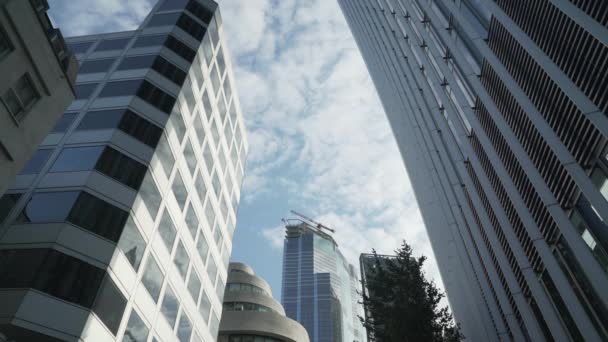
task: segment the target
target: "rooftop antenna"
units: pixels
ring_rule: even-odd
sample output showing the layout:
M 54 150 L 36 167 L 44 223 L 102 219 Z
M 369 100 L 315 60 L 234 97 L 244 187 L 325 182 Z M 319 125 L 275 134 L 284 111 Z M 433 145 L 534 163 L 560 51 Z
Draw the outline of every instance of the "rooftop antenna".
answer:
M 325 230 L 335 233 L 335 230 L 328 227 L 304 215 L 293 210 L 289 211 L 293 214 L 298 216 L 307 221 L 311 223 L 320 231 Z

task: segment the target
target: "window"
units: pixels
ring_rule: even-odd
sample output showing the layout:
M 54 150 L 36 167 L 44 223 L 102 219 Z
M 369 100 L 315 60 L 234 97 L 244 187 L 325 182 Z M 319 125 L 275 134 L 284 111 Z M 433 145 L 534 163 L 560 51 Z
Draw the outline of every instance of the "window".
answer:
M 16 193 L 18 194 L 6 194 L 0 197 L 0 224 L 2 224 L 14 207 L 19 199 L 20 199 L 21 195 L 21 194 Z
M 214 191 L 215 194 L 218 199 L 219 200 L 221 192 L 221 184 L 219 179 L 218 172 L 215 172 L 212 178 L 212 183 Z
M 165 46 L 187 61 L 191 63 L 194 59 L 196 55 L 195 51 L 190 48 L 189 47 L 172 36 L 168 36 L 167 40 L 165 41 L 164 46 Z
M 185 144 L 184 150 L 183 154 L 191 175 L 194 175 L 196 169 L 197 161 L 195 153 L 190 140 L 188 139 Z
M 199 232 L 198 240 L 196 246 L 198 252 L 203 264 L 205 264 L 206 263 L 209 250 L 209 247 L 205 236 L 202 229 Z
M 254 303 L 246 302 L 228 302 L 224 303 L 223 308 L 228 311 L 250 311 L 267 312 L 271 312 L 275 311 L 266 306 Z
M 222 244 L 223 240 L 223 235 L 221 231 L 220 225 L 216 225 L 215 227 L 214 234 L 214 239 L 216 243 L 217 246 L 219 246 Z
M 216 261 L 215 263 L 215 259 L 212 254 L 210 258 L 209 257 L 209 262 L 207 266 L 207 272 L 210 280 L 212 284 L 215 284 L 215 280 L 217 275 L 217 270 L 218 272 Z M 221 298 L 220 301 L 221 303 Z
M 193 113 L 196 102 L 193 91 L 192 87 L 192 83 L 190 77 L 188 77 L 184 83 L 183 87 L 182 88 L 182 93 L 188 107 L 190 113 Z
M 219 73 L 221 79 L 223 77 L 226 67 L 226 63 L 224 58 L 223 51 L 222 47 L 220 46 L 217 53 L 216 59 Z
M 32 288 L 69 302 L 79 305 L 88 309 L 92 308 L 97 293 L 104 276 L 104 271 L 81 260 L 50 249 L 20 249 L 16 250 L 0 250 L 0 288 Z
M 223 87 L 226 101 L 227 105 L 230 101 L 232 95 L 232 91 L 231 86 L 228 75 L 227 75 L 225 79 L 224 80 Z
M 168 179 L 170 177 L 173 167 L 175 163 L 175 158 L 174 158 L 166 135 L 162 135 L 159 143 L 156 150 L 156 155 L 158 158 Z
M 239 283 L 229 283 L 225 289 L 229 292 L 248 292 L 269 295 L 266 291 L 259 287 L 251 284 Z
M 208 28 L 213 45 L 213 46 L 217 46 L 219 40 L 219 36 L 217 24 L 217 22 L 214 17 L 210 22 Z
M 165 209 L 159 225 L 158 232 L 165 245 L 170 253 L 171 253 L 173 245 L 175 241 L 176 235 L 176 229 L 170 216 L 167 210 Z
M 215 94 L 218 94 L 219 89 L 221 85 L 221 81 L 220 76 L 218 73 L 217 66 L 218 65 L 214 64 L 210 71 L 211 83 L 212 81 L 213 89 Z
M 101 51 L 120 50 L 124 49 L 127 45 L 131 39 L 130 37 L 128 38 L 121 38 L 117 39 L 105 40 L 101 41 L 96 48 L 95 51 Z
M 108 239 L 116 243 L 120 237 L 128 216 L 127 212 L 96 197 L 85 192 L 81 192 L 68 217 L 67 221 Z
M 195 185 L 196 190 L 200 199 L 201 203 L 203 203 L 205 199 L 207 193 L 207 189 L 204 181 L 202 175 L 202 171 L 199 170 L 199 172 L 196 178 Z
M 186 77 L 186 72 L 185 72 L 174 65 L 170 62 L 163 58 L 158 56 L 152 65 L 152 69 L 164 76 L 166 78 L 181 87 Z
M 185 5 L 188 0 L 165 0 L 165 1 L 160 7 L 157 11 L 167 11 L 171 10 L 184 9 Z
M 206 31 L 205 27 L 204 27 L 198 23 L 186 14 L 182 14 L 179 18 L 177 22 L 177 26 L 186 32 L 191 36 L 197 40 L 202 41 Z
M 238 120 L 237 119 L 237 113 L 236 106 L 236 102 L 233 101 L 230 110 L 230 118 L 233 125 L 236 126 Z M 226 81 L 228 80 L 227 78 Z
M 120 109 L 114 110 L 89 111 L 76 129 L 81 130 L 111 129 L 118 128 L 143 143 L 153 148 L 155 148 L 163 131 L 157 126 L 130 110 Z
M 220 92 L 217 102 L 217 106 L 220 116 L 220 124 L 224 122 L 227 116 L 227 111 L 225 99 L 223 92 Z
M 194 130 L 199 140 L 200 146 L 202 146 L 204 142 L 205 136 L 205 129 L 202 121 L 200 115 L 196 115 L 194 121 Z
M 82 42 L 78 43 L 69 43 L 67 44 L 70 51 L 75 54 L 84 53 L 91 47 L 94 42 Z
M 108 129 L 112 129 L 117 127 L 125 111 L 124 109 L 114 109 L 116 110 L 111 110 L 91 111 L 87 113 L 79 125 L 77 130 L 85 130 Z
M 213 155 L 210 149 L 209 144 L 208 142 L 204 149 L 203 153 L 203 157 L 208 171 L 211 172 L 211 170 L 214 164 L 214 160 Z
M 23 169 L 22 169 L 20 173 L 21 175 L 28 174 L 35 174 L 39 173 L 41 169 L 44 165 L 48 159 L 53 150 L 51 149 L 40 149 L 35 152 L 30 159 L 25 165 Z
M 126 305 L 127 300 L 108 275 L 106 275 L 98 294 L 94 305 L 93 306 L 92 310 L 112 333 L 116 335 L 118 331 Z
M 65 113 L 56 124 L 51 131 L 51 133 L 62 133 L 66 132 L 73 122 L 75 118 L 78 114 L 76 113 Z
M 167 114 L 171 113 L 173 106 L 175 105 L 176 99 L 170 95 L 163 91 L 158 88 L 149 82 L 144 80 L 141 86 L 137 92 L 137 96 Z
M 66 172 L 77 171 L 92 170 L 95 166 L 105 146 L 94 146 L 92 147 L 85 147 L 69 148 L 63 149 L 51 168 L 49 172 Z
M 167 38 L 167 35 L 163 34 L 162 35 L 140 36 L 135 42 L 132 47 L 132 48 L 136 48 L 154 46 L 160 46 L 164 44 Z
M 26 73 L 19 78 L 12 88 L 9 88 L 2 97 L 3 102 L 9 111 L 17 121 L 21 121 L 25 112 L 29 110 L 40 97 L 40 96 L 33 84 L 30 76 Z
M 122 342 L 146 342 L 149 334 L 149 329 L 134 309 L 132 311 L 126 327 Z
M 107 83 L 101 92 L 98 97 L 101 98 L 107 97 L 122 96 L 134 96 L 138 91 L 142 83 L 141 79 L 136 80 L 116 81 Z
M 167 285 L 161 307 L 161 312 L 168 323 L 173 329 L 175 325 L 178 313 L 180 303 L 171 287 Z
M 177 330 L 177 335 L 180 342 L 189 342 L 192 334 L 192 324 L 190 320 L 187 316 L 184 311 L 182 311 L 179 322 Z
M 88 60 L 83 63 L 78 71 L 80 73 L 78 74 L 97 73 L 108 72 L 115 61 L 115 57 L 110 59 Z
M 181 13 L 177 12 L 178 13 L 155 14 L 150 20 L 147 25 L 147 27 L 164 26 L 170 26 L 175 25 Z
M 164 278 L 164 276 L 160 268 L 152 255 L 150 255 L 147 263 L 145 271 L 142 277 L 142 283 L 155 302 L 157 302 L 159 298 L 160 292 Z
M 199 224 L 199 220 L 197 215 L 193 207 L 192 202 L 188 205 L 188 209 L 185 218 L 186 223 L 189 231 L 193 239 L 193 241 L 196 237 L 196 233 L 198 229 Z
M 149 213 L 154 221 L 160 207 L 161 202 L 162 198 L 150 171 L 145 176 L 139 191 L 139 195 Z
M 98 85 L 98 83 L 90 83 L 86 84 L 77 84 L 75 87 L 75 98 L 76 100 L 83 99 L 88 99 L 96 89 Z
M 205 110 L 207 119 L 210 120 L 211 120 L 212 112 L 213 112 L 209 96 L 207 90 L 205 90 L 202 96 L 203 103 Z
M 176 172 L 176 174 L 173 183 L 172 188 L 174 196 L 181 210 L 183 211 L 184 209 L 188 194 L 188 193 L 182 178 L 179 172 Z
M 140 163 L 110 147 L 106 147 L 98 161 L 95 167 L 96 170 L 105 174 L 121 183 L 126 185 L 135 190 L 138 190 L 144 178 L 147 168 L 144 164 Z
M 192 269 L 188 283 L 188 289 L 195 303 L 199 302 L 198 301 L 200 291 L 201 287 L 201 282 L 199 277 L 194 269 Z
M 184 137 L 186 131 L 186 127 L 181 113 L 178 106 L 176 106 L 174 111 L 172 113 L 169 120 L 171 124 L 171 127 L 176 135 L 178 141 L 179 141 L 181 147 L 181 143 Z
M 214 224 L 215 218 L 216 216 L 215 211 L 211 203 L 211 201 L 207 201 L 205 208 L 205 216 L 208 224 L 210 228 L 212 228 Z
M 193 62 L 191 68 L 193 71 L 194 78 L 196 81 L 197 86 L 196 89 L 199 90 L 203 86 L 205 77 L 203 73 L 202 64 L 204 64 L 202 54 L 198 53 L 200 54 L 197 54 L 198 58 Z M 194 82 L 193 85 L 194 87 Z
M 211 20 L 213 16 L 213 12 L 204 6 L 203 6 L 197 2 L 192 0 L 190 0 L 187 5 L 186 8 L 188 11 L 205 23 L 208 24 Z
M 186 276 L 190 260 L 189 256 L 186 251 L 182 241 L 180 240 L 178 243 L 176 251 L 174 258 L 174 263 L 180 274 L 185 281 L 186 277 Z
M 222 278 L 218 276 L 218 280 L 216 284 L 216 294 L 220 301 L 223 301 L 224 296 L 225 284 Z
M 204 321 L 207 322 L 209 321 L 210 312 L 211 308 L 211 304 L 209 299 L 205 291 L 202 291 L 200 304 L 199 307 L 199 312 L 203 318 Z
M 219 146 L 221 142 L 220 139 L 221 138 L 217 120 L 212 120 L 212 121 L 210 124 L 211 128 L 211 132 L 215 143 L 217 148 Z
M 213 311 L 211 316 L 211 320 L 209 325 L 211 333 L 213 336 L 217 336 L 219 330 L 220 322 L 216 313 Z
M 74 191 L 72 192 L 60 192 L 34 193 L 30 199 L 29 199 L 17 220 L 20 223 L 60 223 L 65 221 L 78 196 L 78 192 Z
M 154 62 L 157 56 L 155 55 L 146 55 L 142 56 L 125 57 L 116 70 L 128 70 L 143 69 L 150 68 Z
M 143 256 L 146 246 L 146 242 L 143 238 L 132 217 L 129 217 L 126 223 L 121 236 L 118 242 L 118 247 L 136 271 L 138 270 L 143 258 Z

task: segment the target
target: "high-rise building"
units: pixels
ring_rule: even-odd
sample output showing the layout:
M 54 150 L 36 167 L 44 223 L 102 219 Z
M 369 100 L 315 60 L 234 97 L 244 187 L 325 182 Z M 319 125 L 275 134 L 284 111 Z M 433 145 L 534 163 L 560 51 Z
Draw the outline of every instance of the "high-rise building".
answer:
M 285 316 L 285 312 L 282 306 L 272 296 L 271 288 L 265 280 L 256 275 L 250 266 L 240 263 L 230 263 L 228 270 L 228 276 L 223 304 L 223 309 L 219 331 L 218 342 L 308 342 L 309 338 L 307 332 L 301 324 Z
M 373 276 L 377 266 L 376 261 L 380 262 L 383 265 L 388 265 L 396 260 L 396 256 L 386 255 L 377 255 L 364 253 L 360 255 L 359 262 L 361 275 L 362 291 L 362 295 L 372 298 L 377 298 L 375 293 L 367 287 L 368 278 Z M 369 308 L 364 303 L 363 307 L 364 311 L 364 317 L 369 319 L 375 323 L 373 319 L 373 315 Z M 366 329 L 368 341 L 375 341 L 373 331 Z M 382 324 L 382 322 L 378 322 L 378 324 Z
M 412 183 L 442 276 L 453 312 L 466 337 L 472 341 L 523 340 L 577 340 L 595 341 L 608 339 L 608 209 L 607 158 L 608 116 L 608 1 L 423 0 L 338 0 L 364 58 L 393 130 Z
M 66 40 L 81 64 L 76 87 L 76 99 L 69 107 L 55 130 L 46 137 L 28 168 L 9 189 L 12 207 L 4 207 L 0 237 L 0 340 L 19 341 L 214 341 L 217 336 L 244 165 L 248 147 L 229 54 L 226 48 L 221 16 L 216 3 L 208 0 L 164 0 L 158 2 L 140 26 L 133 31 L 74 37 Z
M 0 85 L 0 196 L 2 196 L 17 174 L 23 169 L 47 134 L 51 131 L 67 107 L 74 99 L 74 87 L 78 65 L 75 58 L 68 50 L 60 31 L 54 28 L 46 13 L 49 8 L 47 0 L 0 0 L 0 74 L 2 78 Z M 0 200 L 0 218 L 3 214 L 2 203 L 11 200 L 10 196 Z
M 284 246 L 282 285 L 282 304 L 285 309 L 287 316 L 301 323 L 307 331 L 311 341 L 316 342 L 349 342 L 354 341 L 361 342 L 366 341 L 363 327 L 358 317 L 363 315 L 363 309 L 359 302 L 358 291 L 360 285 L 356 270 L 345 258 L 340 251 L 336 242 L 331 236 L 305 223 L 287 224 Z

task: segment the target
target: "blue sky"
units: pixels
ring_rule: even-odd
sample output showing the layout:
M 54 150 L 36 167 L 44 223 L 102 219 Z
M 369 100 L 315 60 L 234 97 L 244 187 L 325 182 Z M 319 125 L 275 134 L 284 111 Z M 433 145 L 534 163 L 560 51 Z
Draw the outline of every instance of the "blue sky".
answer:
M 441 281 L 407 175 L 386 118 L 364 64 L 336 0 L 219 0 L 228 46 L 232 57 L 237 89 L 247 125 L 250 149 L 233 247 L 232 260 L 246 262 L 271 284 L 275 297 L 280 300 L 283 233 L 281 218 L 288 218 L 290 208 L 305 213 L 337 230 L 335 238 L 344 255 L 355 265 L 360 252 L 368 252 L 373 248 L 382 253 L 391 253 L 404 238 L 412 245 L 416 254 L 428 255 L 427 274 L 441 285 Z M 156 0 L 49 0 L 53 20 L 66 36 L 135 29 Z

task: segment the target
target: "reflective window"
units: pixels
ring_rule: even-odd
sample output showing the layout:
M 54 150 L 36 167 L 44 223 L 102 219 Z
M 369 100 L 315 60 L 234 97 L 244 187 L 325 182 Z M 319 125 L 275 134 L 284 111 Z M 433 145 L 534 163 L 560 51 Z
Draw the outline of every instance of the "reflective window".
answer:
M 211 201 L 207 201 L 205 208 L 205 216 L 208 224 L 210 228 L 212 228 L 214 224 L 215 218 L 216 216 L 215 211 L 211 203 Z
M 97 87 L 99 83 L 90 83 L 86 84 L 77 84 L 75 87 L 75 98 L 76 100 L 81 99 L 86 99 L 90 97 Z
M 233 101 L 231 106 L 230 109 L 230 118 L 233 125 L 236 125 L 237 123 L 237 117 L 236 102 Z M 226 82 L 228 80 L 227 78 Z
M 210 280 L 212 284 L 215 284 L 215 280 L 217 275 L 217 271 L 218 271 L 216 262 L 214 257 L 211 254 L 207 267 L 207 272 Z
M 209 250 L 209 247 L 205 236 L 202 230 L 200 230 L 199 233 L 198 239 L 196 245 L 197 250 L 201 259 L 204 265 L 206 263 Z
M 597 167 L 596 167 L 592 173 L 591 175 L 591 179 L 593 183 L 604 197 L 604 198 L 608 200 L 608 178 L 605 172 L 601 168 Z
M 190 320 L 185 313 L 185 312 L 182 311 L 179 322 L 177 330 L 177 335 L 180 342 L 189 342 L 192 334 L 192 324 Z
M 156 150 L 156 153 L 159 160 L 160 161 L 166 176 L 169 178 L 172 170 L 175 163 L 175 158 L 174 158 L 166 135 L 162 135 L 159 143 Z
M 192 269 L 188 283 L 188 289 L 195 303 L 197 303 L 201 287 L 201 282 L 199 277 L 194 269 Z
M 119 129 L 145 144 L 153 148 L 157 146 L 159 140 L 162 134 L 162 129 L 140 116 L 129 110 L 127 110 L 121 120 L 118 126 Z
M 143 164 L 121 153 L 110 147 L 106 147 L 96 165 L 95 169 L 128 186 L 138 191 L 147 170 L 147 167 Z
M 176 237 L 176 229 L 170 216 L 167 210 L 165 209 L 158 228 L 158 233 L 163 241 L 170 254 Z
M 207 190 L 205 183 L 203 179 L 201 171 L 199 169 L 199 173 L 197 175 L 195 183 L 195 187 L 197 191 L 197 192 L 202 204 L 204 201 L 206 196 Z
M 132 47 L 135 48 L 154 46 L 159 46 L 163 45 L 167 38 L 167 34 L 162 34 L 162 35 L 140 36 L 135 42 Z
M 196 55 L 198 56 L 192 64 L 191 69 L 193 70 L 194 80 L 197 80 L 196 81 L 197 87 L 194 88 L 198 90 L 203 86 L 205 77 L 203 73 L 202 65 L 205 62 L 200 60 L 205 58 L 201 56 L 201 52 Z M 193 82 L 193 87 L 194 85 L 194 81 Z
M 164 44 L 165 46 L 187 61 L 191 63 L 194 59 L 196 55 L 195 51 L 190 48 L 186 45 L 172 36 L 168 36 L 168 37 Z
M 118 331 L 126 305 L 127 301 L 125 297 L 110 278 L 107 274 L 97 296 L 95 303 L 92 310 L 112 333 L 116 335 Z
M 50 172 L 62 172 L 77 171 L 92 170 L 95 166 L 105 146 L 94 146 L 92 147 L 85 147 L 69 148 L 63 149 L 50 170 Z
M 222 145 L 219 145 L 218 153 L 219 167 L 220 172 L 222 172 L 225 170 L 227 163 L 226 159 Z
M 207 143 L 203 151 L 203 157 L 208 171 L 210 172 L 214 164 L 214 160 L 213 155 L 210 149 L 209 144 L 210 143 Z
M 70 51 L 75 54 L 81 53 L 85 53 L 91 46 L 94 42 L 81 42 L 79 43 L 69 43 L 67 44 Z
M 145 55 L 141 56 L 125 57 L 119 65 L 117 70 L 128 70 L 141 69 L 150 68 L 154 62 L 157 56 L 155 55 Z
M 140 317 L 135 310 L 132 310 L 122 341 L 123 342 L 146 342 L 149 334 L 149 329 Z
M 148 172 L 144 178 L 138 194 L 141 198 L 144 204 L 153 220 L 155 220 L 157 214 L 160 207 L 161 202 L 162 198 L 157 186 L 150 172 Z
M 202 41 L 206 31 L 205 27 L 204 27 L 191 18 L 191 17 L 184 13 L 180 17 L 177 22 L 177 26 L 186 32 L 191 36 L 197 40 Z
M 227 109 L 225 99 L 223 92 L 221 90 L 218 98 L 217 105 L 220 116 L 220 124 L 224 122 L 227 116 Z
M 95 51 L 121 50 L 125 48 L 131 39 L 130 37 L 128 38 L 124 38 L 108 40 L 104 40 L 99 43 L 96 48 Z
M 212 183 L 214 191 L 215 194 L 218 199 L 220 198 L 221 190 L 221 184 L 219 179 L 218 172 L 215 172 L 213 176 L 212 177 Z
M 232 95 L 232 91 L 230 83 L 229 78 L 227 75 L 224 81 L 223 88 L 226 101 L 226 103 L 229 103 Z
M 212 42 L 214 46 L 217 46 L 219 40 L 219 36 L 216 19 L 214 17 L 210 22 L 208 28 L 208 30 L 210 34 Z
M 208 93 L 208 92 L 205 88 L 205 90 L 202 96 L 203 103 L 207 119 L 208 120 L 210 120 L 213 112 L 210 100 Z
M 213 16 L 213 12 L 204 6 L 195 1 L 189 1 L 186 7 L 187 10 L 202 21 L 207 24 L 210 22 Z
M 266 291 L 259 287 L 251 284 L 241 283 L 228 283 L 225 289 L 229 292 L 248 292 L 269 295 Z
M 271 312 L 275 311 L 266 306 L 254 303 L 246 302 L 227 302 L 223 304 L 224 310 L 231 311 L 250 311 L 267 312 Z
M 114 242 L 118 242 L 129 213 L 121 209 L 85 192 L 81 192 L 68 217 L 67 221 L 108 239 Z
M 216 144 L 216 147 L 220 145 L 220 138 L 221 138 L 217 120 L 212 120 L 211 124 L 210 125 L 212 129 L 211 130 L 212 135 Z
M 0 224 L 4 223 L 3 222 L 12 210 L 21 196 L 22 195 L 17 193 L 15 194 L 6 194 L 0 197 Z
M 101 92 L 98 97 L 101 98 L 107 97 L 122 96 L 134 96 L 142 84 L 141 78 L 136 80 L 118 81 L 108 82 Z
M 119 241 L 118 242 L 118 247 L 123 253 L 136 272 L 138 270 L 143 258 L 144 253 L 146 246 L 146 242 L 143 238 L 132 217 L 129 217 L 126 223 Z
M 202 291 L 200 304 L 199 307 L 199 312 L 203 318 L 204 321 L 208 323 L 209 319 L 211 308 L 211 304 L 209 299 L 205 291 Z
M 111 67 L 114 63 L 116 59 L 112 58 L 110 59 L 88 60 L 83 63 L 80 67 L 78 71 L 79 74 L 96 73 L 100 73 L 109 71 Z
M 65 113 L 56 124 L 51 131 L 51 133 L 62 133 L 66 132 L 73 122 L 75 118 L 78 114 L 76 113 Z
M 27 203 L 17 220 L 20 223 L 59 223 L 65 221 L 77 198 L 79 193 L 76 190 L 71 192 L 60 192 L 34 193 Z
M 211 320 L 209 325 L 211 333 L 213 336 L 217 336 L 218 334 L 220 323 L 220 322 L 216 313 L 213 311 L 211 316 Z
M 159 56 L 158 56 L 152 65 L 152 69 L 159 73 L 169 80 L 180 86 L 184 83 L 186 76 L 186 72 L 180 69 L 167 60 Z
M 141 86 L 137 92 L 137 96 L 150 104 L 160 110 L 168 114 L 171 113 L 172 109 L 175 105 L 176 99 L 167 93 L 158 88 L 148 81 L 144 80 Z
M 221 245 L 223 241 L 223 235 L 222 233 L 219 225 L 217 225 L 215 226 L 214 235 L 214 239 L 216 243 L 217 246 L 221 246 Z
M 191 175 L 194 175 L 196 169 L 197 161 L 195 153 L 191 143 L 190 139 L 188 139 L 185 144 L 184 150 L 183 154 Z
M 175 25 L 181 13 L 177 12 L 175 13 L 157 14 L 153 16 L 150 20 L 147 25 L 147 27 L 162 26 L 170 26 Z
M 142 283 L 155 302 L 158 301 L 164 277 L 163 273 L 152 255 L 149 255 L 147 263 L 146 268 L 142 277 Z
M 219 76 L 216 64 L 214 64 L 210 71 L 211 83 L 212 81 L 213 89 L 215 94 L 218 94 L 219 89 L 221 85 L 220 74 Z
M 161 307 L 161 312 L 171 327 L 174 328 L 177 317 L 180 303 L 174 292 L 170 286 L 166 286 L 166 288 L 164 296 Z
M 187 253 L 182 241 L 180 239 L 177 246 L 174 258 L 174 263 L 183 279 L 186 279 L 186 276 L 190 259 Z
M 205 129 L 202 121 L 200 115 L 195 115 L 194 123 L 194 129 L 197 136 L 199 140 L 200 146 L 202 146 L 204 142 L 205 134 Z
M 53 151 L 52 149 L 40 149 L 35 152 L 30 159 L 25 165 L 23 169 L 22 169 L 20 173 L 21 175 L 28 174 L 35 174 L 39 173 L 41 169 L 44 165 Z
M 199 224 L 199 220 L 197 215 L 193 207 L 192 202 L 188 205 L 188 209 L 185 218 L 186 223 L 189 231 L 194 241 Z
M 91 111 L 87 113 L 79 125 L 77 130 L 86 130 L 107 129 L 116 128 L 120 122 L 122 118 L 125 111 L 124 109 L 114 109 L 116 110 L 111 110 Z
M 220 78 L 223 77 L 226 67 L 226 63 L 225 61 L 222 47 L 220 46 L 217 53 L 216 59 Z
M 188 77 L 184 83 L 182 89 L 182 93 L 188 107 L 190 113 L 193 113 L 196 102 L 194 95 L 194 93 L 192 87 L 192 83 L 190 77 Z
M 169 120 L 171 124 L 171 127 L 175 133 L 178 141 L 179 141 L 181 147 L 181 142 L 183 141 L 184 135 L 185 137 L 186 127 L 181 113 L 178 109 L 177 105 L 172 113 Z
M 177 172 L 174 179 L 172 187 L 172 190 L 175 198 L 181 210 L 183 211 L 184 209 L 188 194 L 188 193 L 182 178 L 179 172 Z

